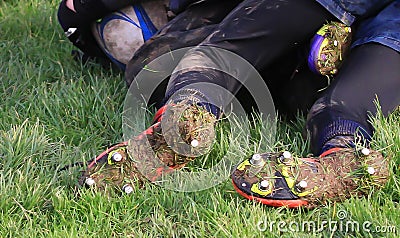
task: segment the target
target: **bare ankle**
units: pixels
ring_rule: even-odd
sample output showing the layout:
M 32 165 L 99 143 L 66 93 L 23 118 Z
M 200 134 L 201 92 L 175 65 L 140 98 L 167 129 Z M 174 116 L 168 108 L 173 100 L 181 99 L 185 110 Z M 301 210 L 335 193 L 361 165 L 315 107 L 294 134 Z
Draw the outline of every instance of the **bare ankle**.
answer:
M 66 6 L 71 10 L 75 12 L 76 12 L 74 5 L 74 4 L 73 0 L 66 0 Z

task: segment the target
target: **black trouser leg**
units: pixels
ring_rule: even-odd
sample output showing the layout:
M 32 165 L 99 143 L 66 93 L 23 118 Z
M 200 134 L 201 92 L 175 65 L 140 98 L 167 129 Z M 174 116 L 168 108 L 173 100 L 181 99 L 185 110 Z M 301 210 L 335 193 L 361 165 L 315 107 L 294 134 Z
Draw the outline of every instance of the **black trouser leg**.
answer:
M 169 22 L 154 36 L 150 40 L 145 42 L 143 46 L 137 50 L 132 58 L 127 65 L 125 73 L 125 79 L 129 87 L 135 79 L 137 74 L 151 62 L 157 58 L 165 54 L 172 56 L 171 61 L 176 60 L 172 51 L 188 47 L 194 47 L 200 43 L 213 32 L 215 28 L 226 16 L 241 0 L 221 0 L 217 1 L 211 0 L 207 0 L 193 4 L 186 9 Z M 149 100 L 148 105 L 153 105 L 159 108 L 164 104 L 163 100 L 168 82 L 168 78 L 160 83 L 154 90 Z M 149 77 L 149 80 L 158 80 L 158 77 Z M 149 85 L 147 80 L 142 83 Z
M 374 102 L 377 98 L 385 116 L 400 105 L 400 54 L 392 49 L 382 45 L 376 44 L 367 44 L 356 48 L 351 51 L 349 57 L 344 63 L 339 73 L 323 96 L 315 103 L 310 112 L 307 123 L 307 128 L 311 135 L 311 145 L 313 153 L 320 154 L 325 143 L 336 136 L 352 136 L 356 134 L 368 141 L 373 132 L 373 128 L 369 122 L 369 116 L 375 114 L 377 109 Z
M 328 20 L 333 19 L 332 15 L 316 2 L 308 0 L 291 0 L 287 1 L 271 0 L 245 0 L 240 4 L 219 24 L 211 35 L 202 42 L 199 46 L 222 48 L 238 55 L 260 70 L 269 65 L 280 56 L 294 49 L 311 38 L 320 27 Z M 168 86 L 166 95 L 167 99 L 173 95 L 177 98 L 184 98 L 186 94 L 191 94 L 194 90 L 200 91 L 199 95 L 203 96 L 203 100 L 211 100 L 215 91 L 202 88 L 195 88 L 198 86 L 189 86 L 198 83 L 209 83 L 217 85 L 235 94 L 242 85 L 232 77 L 227 76 L 218 71 L 210 69 L 214 66 L 235 70 L 233 65 L 216 51 L 202 48 L 197 48 L 189 52 L 181 61 L 185 66 L 192 64 L 193 68 L 173 73 Z M 184 87 L 189 90 L 177 92 Z M 209 68 L 200 68 L 205 65 Z
M 226 16 L 234 7 L 238 5 L 241 0 L 221 0 L 217 1 L 211 0 L 207 0 L 192 5 L 182 12 L 169 22 L 150 40 L 145 42 L 143 46 L 137 50 L 132 58 L 127 65 L 125 75 L 125 79 L 129 87 L 137 75 L 145 66 L 158 57 L 164 54 L 170 53 L 174 50 L 198 45 L 213 32 L 215 28 Z M 162 96 L 164 96 L 165 88 Z

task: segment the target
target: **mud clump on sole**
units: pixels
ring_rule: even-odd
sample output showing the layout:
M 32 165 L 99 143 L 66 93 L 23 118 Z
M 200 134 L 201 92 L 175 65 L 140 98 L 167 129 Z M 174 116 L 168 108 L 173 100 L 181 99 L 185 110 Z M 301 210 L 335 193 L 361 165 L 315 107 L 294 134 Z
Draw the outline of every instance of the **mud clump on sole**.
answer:
M 294 157 L 286 158 L 280 153 L 270 153 L 258 154 L 262 160 L 256 163 L 251 159 L 247 159 L 237 166 L 235 170 L 232 174 L 232 179 L 236 187 L 243 193 L 251 197 L 260 199 L 267 204 L 277 204 L 272 201 L 283 201 L 288 205 L 293 207 L 298 206 L 304 206 L 308 208 L 313 208 L 331 202 L 341 202 L 352 197 L 363 197 L 374 191 L 383 187 L 386 183 L 389 177 L 389 160 L 378 151 L 366 149 L 359 151 L 353 148 L 337 148 L 337 149 L 321 157 L 300 158 Z
M 154 181 L 160 177 L 160 173 L 172 172 L 174 170 L 182 168 L 197 157 L 209 152 L 213 144 L 215 137 L 215 132 L 214 128 L 216 121 L 216 117 L 201 107 L 184 103 L 180 103 L 167 108 L 162 117 L 161 121 L 153 127 L 153 131 L 145 136 L 145 138 L 138 137 L 131 140 L 129 144 L 129 148 L 130 154 L 137 162 L 139 169 L 149 180 Z
M 183 167 L 195 158 L 208 152 L 213 144 L 215 136 L 214 128 L 216 121 L 215 116 L 207 111 L 203 107 L 182 103 L 169 106 L 163 115 L 161 122 L 157 122 L 140 134 L 126 143 L 110 148 L 84 171 L 78 181 L 81 186 L 87 186 L 96 188 L 96 190 L 105 191 L 109 187 L 113 187 L 122 192 L 123 186 L 127 184 L 134 187 L 143 187 L 144 183 L 149 181 L 154 182 L 162 179 L 164 175 L 172 172 Z M 118 157 L 118 161 L 113 160 L 113 153 L 119 153 Z M 87 183 L 86 179 L 90 179 L 94 182 Z

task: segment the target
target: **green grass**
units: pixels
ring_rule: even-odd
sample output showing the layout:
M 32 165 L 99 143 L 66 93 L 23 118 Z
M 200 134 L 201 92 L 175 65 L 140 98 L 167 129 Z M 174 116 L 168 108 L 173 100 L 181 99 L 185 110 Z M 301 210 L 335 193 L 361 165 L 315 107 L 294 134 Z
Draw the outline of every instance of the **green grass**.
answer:
M 386 118 L 379 114 L 374 121 L 377 132 L 374 138 L 373 148 L 382 150 L 385 155 L 392 158 L 393 175 L 385 188 L 364 199 L 352 199 L 340 204 L 332 204 L 310 211 L 269 208 L 243 199 L 235 193 L 228 179 L 219 185 L 204 191 L 188 193 L 170 191 L 150 184 L 128 196 L 107 196 L 84 189 L 80 197 L 76 197 L 72 190 L 79 172 L 76 168 L 59 173 L 57 169 L 72 162 L 85 161 L 94 157 L 106 146 L 122 139 L 122 114 L 124 98 L 127 90 L 121 74 L 107 72 L 96 64 L 81 65 L 73 61 L 70 56 L 71 45 L 66 40 L 57 22 L 56 13 L 58 1 L 44 0 L 16 0 L 0 2 L 0 182 L 0 237 L 224 237 L 378 237 L 382 236 L 397 237 L 400 231 L 400 166 L 400 111 L 396 112 Z M 281 232 L 276 224 L 280 222 L 292 223 L 292 228 L 304 221 L 312 222 L 337 221 L 336 213 L 340 210 L 348 212 L 345 220 L 360 223 L 371 222 L 370 229 L 387 226 L 395 226 L 398 233 L 370 233 L 360 228 L 359 232 L 342 229 L 333 232 L 326 228 L 318 232 L 301 231 L 297 232 Z M 303 141 L 301 135 L 304 118 L 300 117 L 298 123 L 280 123 L 276 150 L 288 149 L 299 156 L 309 153 L 308 143 Z M 258 150 L 258 144 L 243 144 L 238 150 L 245 154 Z M 270 232 L 269 224 L 273 224 Z

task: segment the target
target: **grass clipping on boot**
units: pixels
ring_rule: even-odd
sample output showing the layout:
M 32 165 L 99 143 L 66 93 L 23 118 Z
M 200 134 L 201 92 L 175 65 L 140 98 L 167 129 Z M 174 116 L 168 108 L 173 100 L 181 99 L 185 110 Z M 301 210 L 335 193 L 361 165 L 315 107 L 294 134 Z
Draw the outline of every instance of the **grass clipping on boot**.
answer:
M 91 187 L 95 187 L 99 191 L 107 191 L 108 188 L 119 190 L 125 185 L 129 185 L 133 187 L 137 187 L 142 188 L 146 179 L 138 171 L 135 163 L 128 155 L 126 146 L 122 146 L 117 145 L 108 153 L 103 156 L 92 166 L 87 168 L 82 174 L 78 181 L 79 185 L 81 186 L 85 185 Z M 120 156 L 119 162 L 113 161 L 113 156 L 117 155 Z
M 90 179 L 92 184 L 99 190 L 104 191 L 108 187 L 112 187 L 120 191 L 126 185 L 133 187 L 143 187 L 143 184 L 148 181 L 154 182 L 162 178 L 162 176 L 181 168 L 197 157 L 209 152 L 213 144 L 215 136 L 214 128 L 217 118 L 202 107 L 181 103 L 175 105 L 169 106 L 164 114 L 161 122 L 157 122 L 148 129 L 129 141 L 128 145 L 117 146 L 97 160 L 95 164 L 84 171 L 79 180 L 80 185 L 88 184 L 86 179 Z M 123 158 L 118 161 L 114 161 L 112 156 L 117 153 Z
M 380 152 L 371 150 L 363 153 L 352 148 L 342 148 L 323 157 L 309 158 L 298 158 L 294 157 L 286 158 L 280 153 L 270 153 L 260 154 L 262 161 L 253 165 L 250 158 L 239 165 L 232 175 L 235 184 L 246 194 L 271 201 L 289 200 L 306 201 L 301 205 L 309 208 L 313 208 L 331 202 L 340 202 L 353 197 L 362 197 L 367 195 L 374 190 L 382 188 L 387 182 L 389 175 L 389 162 Z M 262 182 L 269 185 L 260 190 Z
M 327 41 L 322 43 L 320 51 L 317 59 L 316 66 L 316 70 L 322 75 L 333 75 L 337 73 L 339 69 L 344 57 L 347 53 L 348 50 L 351 43 L 351 28 L 344 25 L 343 23 L 334 22 L 333 23 L 325 25 L 322 31 L 324 32 L 323 35 Z
M 309 202 L 311 208 L 327 201 L 343 201 L 351 197 L 362 197 L 367 195 L 372 191 L 383 187 L 387 182 L 389 175 L 389 166 L 388 159 L 385 159 L 381 153 L 376 151 L 371 151 L 369 155 L 363 155 L 359 152 L 355 152 L 354 149 L 343 149 L 319 159 L 320 163 L 316 163 L 318 172 L 316 173 L 309 167 L 298 170 L 297 180 L 303 180 L 307 181 L 309 186 L 317 189 L 304 199 Z
M 159 158 L 170 167 L 174 168 L 183 166 L 197 157 L 209 152 L 213 144 L 215 137 L 215 132 L 214 128 L 216 121 L 215 116 L 201 107 L 194 105 L 189 106 L 185 104 L 179 104 L 167 110 L 163 118 L 162 125 L 162 137 L 155 138 L 167 143 L 161 143 L 159 147 L 154 146 L 153 150 L 159 154 Z
M 162 179 L 162 175 L 183 167 L 196 158 L 209 152 L 213 144 L 215 137 L 215 132 L 214 128 L 216 121 L 216 117 L 201 107 L 182 103 L 171 106 L 169 106 L 164 114 L 160 123 L 153 127 L 152 133 L 148 133 L 144 138 L 138 137 L 130 141 L 129 146 L 129 150 L 136 161 L 140 171 L 152 182 Z

